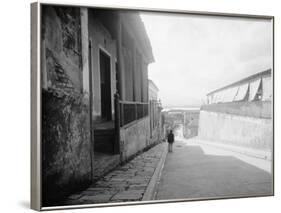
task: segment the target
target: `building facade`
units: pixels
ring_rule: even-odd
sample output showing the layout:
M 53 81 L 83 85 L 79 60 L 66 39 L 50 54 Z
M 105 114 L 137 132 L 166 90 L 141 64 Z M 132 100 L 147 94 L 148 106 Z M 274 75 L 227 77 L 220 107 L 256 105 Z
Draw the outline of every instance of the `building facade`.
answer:
M 154 61 L 151 46 L 141 19 L 137 12 L 82 8 L 76 7 L 62 7 L 45 5 L 42 9 L 42 40 L 41 44 L 42 52 L 41 60 L 42 84 L 42 151 L 43 201 L 44 205 L 50 205 L 54 202 L 86 186 L 120 163 L 128 160 L 133 156 L 147 147 L 156 142 L 151 139 L 150 129 L 150 108 L 147 66 Z

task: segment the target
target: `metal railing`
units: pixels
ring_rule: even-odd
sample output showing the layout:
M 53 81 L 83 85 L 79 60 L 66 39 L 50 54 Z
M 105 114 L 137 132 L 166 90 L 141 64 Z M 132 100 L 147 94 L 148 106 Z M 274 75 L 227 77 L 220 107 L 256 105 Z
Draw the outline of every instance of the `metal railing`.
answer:
M 142 118 L 148 116 L 148 109 L 149 103 L 147 102 L 141 102 L 123 101 L 119 101 L 120 111 L 120 126 L 123 126 L 134 121 Z

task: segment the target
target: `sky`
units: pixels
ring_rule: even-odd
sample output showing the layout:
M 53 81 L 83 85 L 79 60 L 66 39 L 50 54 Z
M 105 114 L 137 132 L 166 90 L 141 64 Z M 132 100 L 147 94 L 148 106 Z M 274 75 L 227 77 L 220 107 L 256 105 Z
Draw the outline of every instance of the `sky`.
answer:
M 265 70 L 272 67 L 272 26 L 269 20 L 258 19 L 193 15 L 169 14 L 164 13 L 142 12 L 141 17 L 144 23 L 153 51 L 155 62 L 149 65 L 149 77 L 156 84 L 159 89 L 159 96 L 163 106 L 197 106 L 204 103 L 207 93 L 248 76 Z

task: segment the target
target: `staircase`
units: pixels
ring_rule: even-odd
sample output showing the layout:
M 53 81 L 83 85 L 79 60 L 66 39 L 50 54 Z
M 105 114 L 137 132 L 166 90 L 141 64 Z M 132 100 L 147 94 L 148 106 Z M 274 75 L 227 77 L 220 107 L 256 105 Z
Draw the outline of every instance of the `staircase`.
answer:
M 95 129 L 94 132 L 94 148 L 95 152 L 98 152 L 112 154 L 114 153 L 115 132 L 115 130 L 114 128 L 110 128 L 108 129 Z
M 108 122 L 96 123 L 94 126 L 94 164 L 93 181 L 95 181 L 102 177 L 110 171 L 118 166 L 120 162 L 120 155 L 118 154 L 114 154 L 114 150 L 115 138 L 116 138 L 115 133 L 114 123 L 111 121 L 112 122 Z

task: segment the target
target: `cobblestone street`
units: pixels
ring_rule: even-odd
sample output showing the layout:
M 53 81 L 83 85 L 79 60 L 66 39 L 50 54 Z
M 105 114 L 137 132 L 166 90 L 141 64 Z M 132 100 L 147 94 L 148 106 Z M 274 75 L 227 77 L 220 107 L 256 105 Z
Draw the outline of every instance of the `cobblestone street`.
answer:
M 161 161 L 166 155 L 167 143 L 161 143 L 152 148 L 145 152 L 135 157 L 135 158 L 124 165 L 119 167 L 105 176 L 94 184 L 85 190 L 76 194 L 70 195 L 63 205 L 91 204 L 114 202 L 134 201 L 138 201 L 142 200 L 151 180 L 155 174 L 156 169 L 160 166 Z

